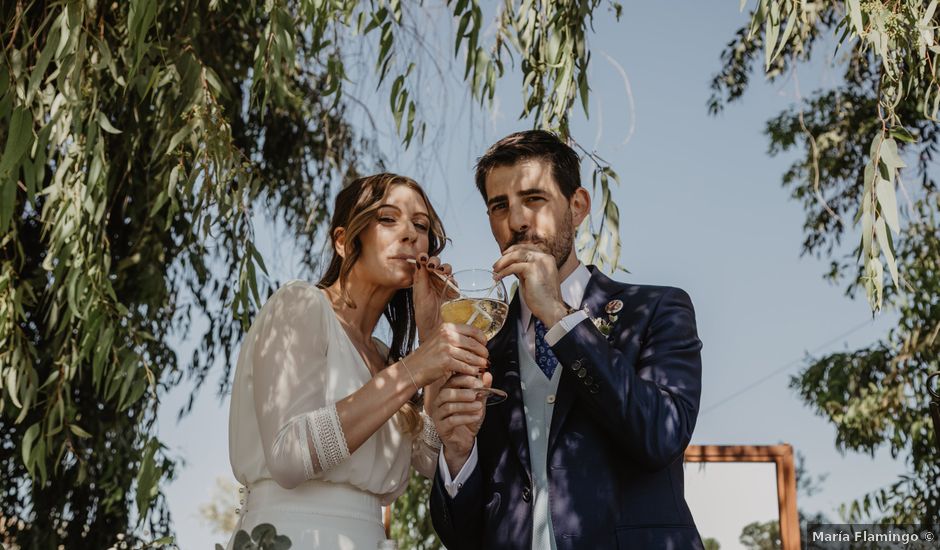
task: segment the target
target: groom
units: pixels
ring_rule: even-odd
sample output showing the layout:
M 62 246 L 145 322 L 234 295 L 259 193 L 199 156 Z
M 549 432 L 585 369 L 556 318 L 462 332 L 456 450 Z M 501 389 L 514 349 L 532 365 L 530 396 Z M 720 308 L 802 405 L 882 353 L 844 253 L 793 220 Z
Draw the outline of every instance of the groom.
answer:
M 575 230 L 590 211 L 590 195 L 581 185 L 578 154 L 554 135 L 544 131 L 526 131 L 509 135 L 492 146 L 478 161 L 475 181 L 486 203 L 491 229 L 503 255 L 492 267 L 498 278 L 514 275 L 520 283 L 502 331 L 489 342 L 493 384 L 510 394 L 506 402 L 488 408 L 481 426 L 467 418 L 478 418 L 473 388 L 481 383 L 472 377 L 453 377 L 436 396 L 434 418 L 444 445 L 431 497 L 432 523 L 448 549 L 701 549 L 702 543 L 684 498 L 683 454 L 691 438 L 699 406 L 701 379 L 701 348 L 689 295 L 677 288 L 623 284 L 610 279 L 594 267 L 581 265 L 574 252 Z

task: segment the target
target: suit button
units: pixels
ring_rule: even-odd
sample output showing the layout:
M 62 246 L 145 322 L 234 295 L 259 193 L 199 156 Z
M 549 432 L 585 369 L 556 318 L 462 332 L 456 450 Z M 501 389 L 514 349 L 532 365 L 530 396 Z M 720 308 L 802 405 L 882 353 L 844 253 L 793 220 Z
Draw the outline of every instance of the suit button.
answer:
M 546 401 L 549 404 L 554 404 L 556 400 L 556 398 L 554 394 L 551 394 L 547 396 Z
M 589 386 L 592 386 L 593 384 L 593 378 L 590 376 L 589 376 L 584 379 L 584 383 Z
M 599 388 L 596 384 L 595 386 L 591 386 L 589 389 L 589 393 L 593 394 L 597 394 L 599 390 Z
M 522 497 L 525 502 L 529 502 L 531 499 L 531 491 L 530 489 L 527 485 L 525 488 L 524 486 L 522 493 Z
M 582 365 L 582 361 L 580 360 L 575 360 L 570 366 L 570 367 L 573 371 L 577 371 Z
M 577 372 L 577 375 L 578 377 L 584 379 L 587 374 L 587 369 L 583 367 Z

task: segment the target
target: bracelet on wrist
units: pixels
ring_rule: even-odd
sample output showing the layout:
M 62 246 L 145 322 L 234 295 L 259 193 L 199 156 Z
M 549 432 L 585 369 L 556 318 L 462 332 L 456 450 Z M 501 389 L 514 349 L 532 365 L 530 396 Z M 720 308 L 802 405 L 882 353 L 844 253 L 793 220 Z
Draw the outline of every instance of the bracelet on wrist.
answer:
M 415 388 L 416 392 L 419 392 L 420 390 L 414 378 L 403 357 L 399 359 L 399 360 L 407 373 L 413 384 Z

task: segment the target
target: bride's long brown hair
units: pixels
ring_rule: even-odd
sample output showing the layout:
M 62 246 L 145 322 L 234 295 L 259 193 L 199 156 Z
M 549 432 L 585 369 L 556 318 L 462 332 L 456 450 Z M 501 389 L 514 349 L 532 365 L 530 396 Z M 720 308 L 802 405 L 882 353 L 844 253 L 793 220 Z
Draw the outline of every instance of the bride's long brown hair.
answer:
M 346 186 L 337 196 L 329 229 L 332 253 L 330 263 L 316 286 L 325 288 L 339 281 L 341 297 L 349 307 L 355 308 L 356 304 L 347 292 L 346 285 L 350 272 L 362 253 L 362 245 L 359 236 L 376 218 L 376 213 L 394 186 L 403 185 L 415 191 L 424 200 L 430 220 L 428 254 L 435 257 L 443 250 L 446 238 L 442 223 L 424 191 L 416 181 L 407 177 L 389 173 L 382 173 L 356 179 Z M 391 327 L 392 341 L 389 347 L 389 362 L 397 361 L 414 350 L 416 334 L 413 295 L 411 287 L 397 291 L 386 306 L 383 314 Z M 414 433 L 421 427 L 417 400 L 413 399 L 404 404 L 398 414 L 401 423 L 406 432 Z M 344 230 L 345 244 L 344 257 L 337 253 L 336 239 L 340 228 Z

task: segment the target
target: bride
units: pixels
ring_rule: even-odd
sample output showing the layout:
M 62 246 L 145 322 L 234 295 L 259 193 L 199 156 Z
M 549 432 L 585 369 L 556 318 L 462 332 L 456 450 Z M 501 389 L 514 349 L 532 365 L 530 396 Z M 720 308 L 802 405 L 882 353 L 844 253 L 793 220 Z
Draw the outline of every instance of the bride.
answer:
M 236 478 L 245 488 L 237 528 L 250 532 L 258 524 L 269 523 L 291 539 L 293 549 L 374 550 L 385 536 L 380 507 L 391 502 L 406 489 L 412 466 L 426 477 L 434 475 L 440 444 L 427 410 L 419 410 L 419 387 L 431 392 L 451 373 L 477 374 L 488 360 L 484 336 L 477 328 L 438 322 L 440 278 L 430 272 L 450 273 L 437 259 L 445 240 L 442 224 L 418 184 L 409 178 L 382 173 L 355 180 L 338 194 L 330 229 L 333 253 L 328 269 L 317 285 L 293 280 L 276 291 L 260 310 L 240 348 L 231 401 L 229 428 L 231 465 Z M 383 314 L 392 328 L 389 347 L 371 335 Z M 483 417 L 481 402 L 466 404 L 466 419 Z M 416 332 L 422 344 L 414 350 Z

